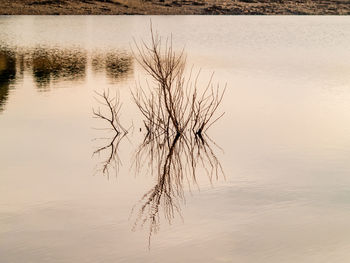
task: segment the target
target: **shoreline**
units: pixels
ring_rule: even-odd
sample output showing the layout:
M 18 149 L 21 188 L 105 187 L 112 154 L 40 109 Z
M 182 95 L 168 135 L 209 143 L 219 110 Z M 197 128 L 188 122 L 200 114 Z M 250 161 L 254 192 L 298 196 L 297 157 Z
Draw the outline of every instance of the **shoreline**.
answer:
M 0 0 L 0 15 L 350 15 L 350 1 L 346 0 L 318 0 L 304 2 L 300 0 L 299 1 L 285 0 L 242 0 L 240 1 L 210 0 L 128 0 L 33 0 Z

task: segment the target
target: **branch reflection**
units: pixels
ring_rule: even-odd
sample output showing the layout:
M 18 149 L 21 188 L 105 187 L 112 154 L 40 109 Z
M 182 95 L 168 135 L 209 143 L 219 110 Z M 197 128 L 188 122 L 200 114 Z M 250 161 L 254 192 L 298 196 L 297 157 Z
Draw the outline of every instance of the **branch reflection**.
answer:
M 116 133 L 113 138 L 98 138 L 101 140 L 107 141 L 107 143 L 105 143 L 93 152 L 93 156 L 98 155 L 101 159 L 101 153 L 104 157 L 104 159 L 98 164 L 96 168 L 95 173 L 101 173 L 106 176 L 109 180 L 110 176 L 110 172 L 115 170 L 116 176 L 118 171 L 121 164 L 121 162 L 118 151 L 120 143 L 126 134 L 121 135 Z
M 149 225 L 149 246 L 150 244 L 152 235 L 158 231 L 160 226 L 161 211 L 166 219 L 170 224 L 176 215 L 182 217 L 181 212 L 181 205 L 185 203 L 185 194 L 184 190 L 187 186 L 191 190 L 194 186 L 198 188 L 197 179 L 197 173 L 206 174 L 212 184 L 213 179 L 217 179 L 224 174 L 222 167 L 213 149 L 216 144 L 206 135 L 195 135 L 184 133 L 183 134 L 175 133 L 169 135 L 165 133 L 156 135 L 152 133 L 148 133 L 136 152 L 134 160 L 134 164 L 137 172 L 139 173 L 143 172 L 143 164 L 148 163 L 148 172 L 156 175 L 157 179 L 156 184 L 147 192 L 142 197 L 139 203 L 133 209 L 131 215 L 135 217 L 134 230 L 139 226 Z

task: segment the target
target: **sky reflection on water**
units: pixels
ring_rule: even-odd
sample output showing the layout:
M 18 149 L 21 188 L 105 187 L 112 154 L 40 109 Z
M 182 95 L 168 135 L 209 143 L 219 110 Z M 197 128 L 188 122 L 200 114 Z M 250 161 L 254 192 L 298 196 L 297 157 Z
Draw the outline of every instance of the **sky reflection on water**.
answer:
M 179 262 L 344 263 L 350 260 L 350 176 L 350 77 L 350 19 L 346 17 L 231 17 L 152 17 L 153 24 L 164 37 L 172 31 L 175 48 L 181 49 L 185 44 L 189 65 L 202 70 L 200 84 L 206 84 L 213 70 L 215 79 L 228 85 L 222 105 L 225 115 L 207 134 L 224 150 L 212 147 L 226 174 L 211 182 L 205 172 L 198 171 L 196 178 L 199 187 L 188 188 L 188 181 L 183 182 L 186 203 L 180 197 L 181 216 L 174 216 L 169 225 L 163 216 L 159 222 L 160 231 L 153 236 L 150 252 L 148 246 L 149 227 L 132 232 L 135 217 L 129 218 L 131 209 L 143 195 L 159 185 L 158 174 L 135 173 L 131 162 L 136 150 L 144 141 L 145 129 L 130 92 L 138 81 L 144 81 L 145 74 L 131 57 L 130 44 L 133 38 L 149 39 L 149 17 L 25 17 L 0 17 L 0 88 L 0 261 L 14 263 L 46 261 L 56 263 L 87 262 Z M 109 153 L 91 156 L 104 143 L 92 139 L 102 137 L 113 138 L 113 134 L 97 129 L 105 127 L 92 117 L 92 108 L 99 107 L 93 96 L 108 89 L 119 94 L 123 104 L 120 117 L 127 128 L 133 127 L 123 139 L 116 140 L 120 163 L 117 173 L 109 178 L 94 174 L 95 165 L 105 160 Z M 139 164 L 146 170 L 150 161 L 145 158 Z M 184 151 L 182 145 L 176 143 L 181 156 Z M 176 189 L 176 180 L 167 185 Z M 166 156 L 168 147 L 159 151 Z

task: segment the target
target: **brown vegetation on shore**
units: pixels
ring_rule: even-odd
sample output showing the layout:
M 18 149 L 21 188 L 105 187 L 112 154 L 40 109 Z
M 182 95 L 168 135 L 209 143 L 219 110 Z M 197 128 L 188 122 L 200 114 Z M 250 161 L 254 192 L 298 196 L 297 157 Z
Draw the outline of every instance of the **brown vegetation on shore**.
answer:
M 172 15 L 176 14 L 181 15 L 218 15 L 222 14 L 227 15 L 346 15 L 350 14 L 350 0 L 310 0 L 306 1 L 282 0 L 233 0 L 229 1 L 225 0 L 0 0 L 0 15 L 120 15 L 124 14 L 129 15 L 139 14 L 144 15 Z

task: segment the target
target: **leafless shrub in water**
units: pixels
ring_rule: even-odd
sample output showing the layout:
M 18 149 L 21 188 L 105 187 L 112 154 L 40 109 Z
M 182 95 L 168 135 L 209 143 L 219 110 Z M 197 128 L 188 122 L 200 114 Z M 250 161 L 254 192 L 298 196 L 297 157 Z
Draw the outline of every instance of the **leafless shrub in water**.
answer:
M 191 118 L 191 100 L 188 86 L 186 86 L 184 73 L 186 60 L 183 52 L 177 53 L 173 50 L 171 40 L 167 39 L 163 48 L 162 39 L 156 34 L 154 34 L 151 27 L 152 40 L 150 46 L 144 43 L 140 46 L 135 43 L 138 53 L 137 60 L 145 70 L 155 81 L 156 87 L 149 89 L 151 96 L 147 95 L 140 86 L 134 96 L 136 103 L 147 120 L 156 120 L 156 123 L 150 122 L 148 124 L 159 126 L 164 129 L 169 129 L 174 130 L 178 133 L 182 133 L 185 129 Z M 161 112 L 155 111 L 152 109 L 160 109 Z
M 155 87 L 142 88 L 139 84 L 133 95 L 136 104 L 146 119 L 145 124 L 147 130 L 173 131 L 182 134 L 190 124 L 191 130 L 199 136 L 212 125 L 216 120 L 220 118 L 223 114 L 218 117 L 213 121 L 214 116 L 222 100 L 226 87 L 222 91 L 218 85 L 214 86 L 212 83 L 212 77 L 201 95 L 198 85 L 199 72 L 193 80 L 192 77 L 192 69 L 187 77 L 186 74 L 186 60 L 183 49 L 179 54 L 174 51 L 172 45 L 172 39 L 166 39 L 164 43 L 160 37 L 154 33 L 151 26 L 151 44 L 147 45 L 144 41 L 141 46 L 134 42 L 139 55 L 135 57 L 139 63 L 152 78 L 155 83 Z
M 221 165 L 212 148 L 213 142 L 205 133 L 212 124 L 222 117 L 223 113 L 216 118 L 215 115 L 222 101 L 226 87 L 222 89 L 212 83 L 212 75 L 204 90 L 198 87 L 199 72 L 193 79 L 191 70 L 189 74 L 185 73 L 186 60 L 183 50 L 178 54 L 173 50 L 171 38 L 163 41 L 158 35 L 154 33 L 151 26 L 151 45 L 143 43 L 139 45 L 135 42 L 138 53 L 137 60 L 154 81 L 155 86 L 145 88 L 138 85 L 133 94 L 134 101 L 144 117 L 144 124 L 147 132 L 144 140 L 136 152 L 133 165 L 139 173 L 147 163 L 148 171 L 157 175 L 156 185 L 143 195 L 139 204 L 134 207 L 131 214 L 135 214 L 136 207 L 138 207 L 134 229 L 138 226 L 149 224 L 149 245 L 152 234 L 158 232 L 160 219 L 159 213 L 162 206 L 164 215 L 170 224 L 176 213 L 181 216 L 181 204 L 185 203 L 184 192 L 184 183 L 190 188 L 197 185 L 196 174 L 200 168 L 208 175 L 210 182 L 221 174 L 224 175 Z
M 194 103 L 192 111 L 193 117 L 193 121 L 191 124 L 191 128 L 194 133 L 202 138 L 202 134 L 206 131 L 218 120 L 225 114 L 223 112 L 217 117 L 213 120 L 215 114 L 223 98 L 226 88 L 226 84 L 223 91 L 220 90 L 220 86 L 216 84 L 216 88 L 212 83 L 211 84 L 211 78 L 206 88 L 202 94 Z
M 120 110 L 122 106 L 122 105 L 119 98 L 119 94 L 117 92 L 114 97 L 110 95 L 110 94 L 109 90 L 102 93 L 95 92 L 97 96 L 95 99 L 99 102 L 99 103 L 107 108 L 109 113 L 102 113 L 101 109 L 99 106 L 97 109 L 93 109 L 93 114 L 95 119 L 96 118 L 104 120 L 108 122 L 113 130 L 117 133 L 117 135 L 123 132 L 123 133 L 127 133 L 127 130 L 121 125 L 120 120 Z
M 120 101 L 118 92 L 113 98 L 108 90 L 101 93 L 95 92 L 97 96 L 95 99 L 98 103 L 107 109 L 103 111 L 99 106 L 97 109 L 93 109 L 93 114 L 94 118 L 97 118 L 105 121 L 109 124 L 109 128 L 106 129 L 114 131 L 114 136 L 111 138 L 99 138 L 102 139 L 107 139 L 109 142 L 94 151 L 93 155 L 101 155 L 101 153 L 109 152 L 105 160 L 101 162 L 100 167 L 96 172 L 101 172 L 109 178 L 109 172 L 113 169 L 117 172 L 121 162 L 118 153 L 118 148 L 121 141 L 128 132 L 128 130 L 123 127 L 120 121 L 120 112 L 122 105 Z

